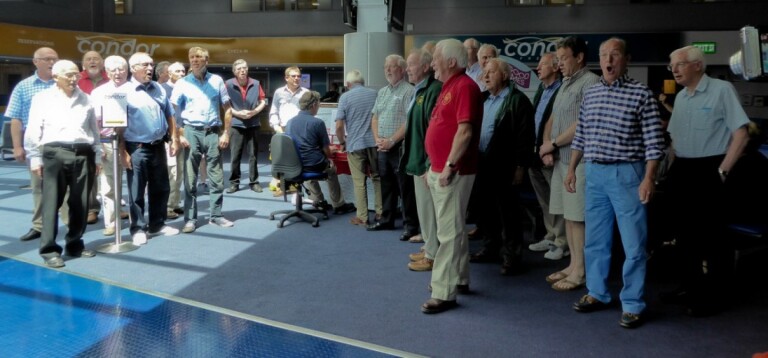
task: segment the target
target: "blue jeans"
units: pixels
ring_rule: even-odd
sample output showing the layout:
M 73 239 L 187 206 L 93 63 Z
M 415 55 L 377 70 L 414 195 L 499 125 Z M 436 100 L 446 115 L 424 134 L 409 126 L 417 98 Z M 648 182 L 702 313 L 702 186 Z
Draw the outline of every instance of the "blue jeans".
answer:
M 642 312 L 646 305 L 643 299 L 646 269 L 647 215 L 645 205 L 640 202 L 638 188 L 645 174 L 645 162 L 620 162 L 609 164 L 586 163 L 585 216 L 586 237 L 584 250 L 586 269 L 587 286 L 590 296 L 606 303 L 612 301 L 607 285 L 610 268 L 614 223 L 617 222 L 626 257 L 624 262 L 622 275 L 624 284 L 620 294 L 623 311 L 637 314 Z

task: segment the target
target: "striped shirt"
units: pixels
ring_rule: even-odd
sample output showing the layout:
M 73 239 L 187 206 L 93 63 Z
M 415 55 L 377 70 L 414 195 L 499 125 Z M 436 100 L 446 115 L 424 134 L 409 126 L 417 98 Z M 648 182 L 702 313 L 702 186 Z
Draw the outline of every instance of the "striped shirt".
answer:
M 601 78 L 599 83 L 590 87 L 585 91 L 579 114 L 579 119 L 571 148 L 584 152 L 583 160 L 591 162 L 629 162 L 661 159 L 665 147 L 659 110 L 652 92 L 647 86 L 625 75 L 609 85 Z
M 346 136 L 346 150 L 352 152 L 376 146 L 373 136 L 371 125 L 371 113 L 378 94 L 374 89 L 368 88 L 358 84 L 353 86 L 350 90 L 342 94 L 339 100 L 336 115 L 336 121 L 342 120 L 345 122 Z
M 562 133 L 566 131 L 578 120 L 579 110 L 584 92 L 589 87 L 599 82 L 599 77 L 585 67 L 567 78 L 563 78 L 560 91 L 555 99 L 551 115 L 553 119 L 550 136 L 550 140 L 553 140 Z M 560 145 L 556 156 L 560 162 L 566 164 L 570 163 L 571 149 L 570 144 L 566 145 Z
M 12 119 L 21 119 L 23 129 L 27 126 L 32 99 L 34 95 L 46 89 L 51 87 L 55 84 L 55 80 L 44 81 L 38 77 L 38 76 L 36 71 L 34 74 L 19 82 L 13 90 L 5 113 L 5 116 Z
M 382 138 L 389 138 L 405 123 L 407 112 L 407 107 L 414 93 L 414 87 L 403 78 L 401 81 L 394 85 L 387 85 L 379 90 L 372 113 L 377 116 L 378 124 L 378 136 Z

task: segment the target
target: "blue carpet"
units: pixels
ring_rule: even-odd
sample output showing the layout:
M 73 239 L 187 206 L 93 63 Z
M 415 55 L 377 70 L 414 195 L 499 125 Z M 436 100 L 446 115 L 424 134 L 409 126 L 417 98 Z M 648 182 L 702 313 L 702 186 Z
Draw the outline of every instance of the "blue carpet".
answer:
M 667 269 L 651 258 L 647 283 L 648 322 L 636 331 L 619 328 L 620 309 L 616 307 L 591 314 L 576 314 L 570 307 L 585 291 L 555 292 L 544 281 L 544 276 L 567 265 L 565 261 L 548 261 L 537 253 L 524 253 L 529 272 L 513 277 L 500 277 L 497 264 L 471 265 L 472 295 L 458 296 L 459 308 L 439 315 L 423 315 L 418 308 L 428 297 L 429 273 L 409 272 L 407 254 L 417 251 L 420 245 L 398 242 L 399 231 L 368 232 L 347 222 L 352 214 L 322 220 L 319 229 L 300 221 L 277 230 L 275 221 L 267 220 L 271 211 L 292 207 L 266 190 L 264 194 L 243 190 L 224 197 L 223 214 L 235 222 L 235 227 L 227 229 L 202 224 L 195 233 L 155 238 L 136 251 L 67 261 L 64 270 L 40 269 L 36 275 L 54 275 L 53 285 L 68 272 L 183 302 L 192 302 L 220 312 L 260 318 L 373 345 L 406 352 L 436 357 L 745 357 L 768 350 L 768 291 L 762 284 L 767 273 L 763 256 L 753 255 L 754 262 L 732 294 L 734 306 L 718 316 L 704 319 L 687 318 L 677 307 L 661 305 L 655 297 L 660 290 L 670 288 Z M 43 262 L 37 253 L 38 241 L 19 242 L 17 238 L 29 230 L 32 192 L 18 189 L 29 181 L 26 167 L 7 161 L 0 163 L 0 216 L 5 224 L 0 232 L 0 254 L 40 266 Z M 102 303 L 110 320 L 127 338 L 113 338 L 113 328 L 89 334 L 84 347 L 73 353 L 86 355 L 104 342 L 124 342 L 134 336 L 146 337 L 134 322 L 147 318 L 141 316 L 169 311 L 165 302 L 143 305 L 131 302 L 127 321 L 117 322 L 109 312 L 117 307 L 113 301 L 101 302 L 77 291 L 76 302 Z M 163 326 L 164 341 L 147 337 L 148 341 L 174 346 L 180 339 L 190 350 L 183 355 L 196 356 L 192 350 L 210 339 L 212 346 L 227 345 L 209 337 L 208 330 L 229 333 L 233 324 L 212 320 L 192 330 L 182 323 Z M 100 235 L 104 224 L 89 225 L 84 239 L 89 249 L 112 240 Z M 25 296 L 45 295 L 51 303 L 63 299 L 33 280 L 23 287 Z M 0 332 L 17 332 L 17 327 L 4 321 L 8 308 L 1 304 Z M 259 166 L 262 185 L 270 180 L 268 164 Z M 352 201 L 348 176 L 340 176 L 347 200 Z M 19 276 L 0 275 L 2 285 L 16 289 L 19 285 L 7 283 Z M 208 197 L 200 197 L 201 218 L 207 218 Z M 614 275 L 609 282 L 616 295 L 622 284 Z M 45 313 L 38 321 L 49 322 L 57 317 Z M 40 340 L 41 335 L 28 335 L 17 340 Z M 181 218 L 168 223 L 180 229 Z M 8 345 L 0 343 L 0 357 L 8 356 L 2 352 Z M 154 347 L 162 357 L 167 348 Z M 59 333 L 52 333 L 47 339 L 58 339 Z M 315 355 L 321 357 L 336 355 L 332 352 Z M 180 329 L 185 338 L 176 337 Z M 225 164 L 225 178 L 230 174 Z M 129 238 L 124 228 L 123 239 Z

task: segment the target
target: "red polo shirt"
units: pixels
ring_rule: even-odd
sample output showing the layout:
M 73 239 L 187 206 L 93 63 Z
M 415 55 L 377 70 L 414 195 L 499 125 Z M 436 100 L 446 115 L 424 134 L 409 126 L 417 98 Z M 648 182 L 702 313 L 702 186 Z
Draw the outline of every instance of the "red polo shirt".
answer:
M 106 71 L 102 70 L 101 76 L 102 80 L 95 85 L 94 84 L 89 77 L 87 70 L 83 70 L 80 74 L 81 78 L 78 82 L 78 87 L 85 93 L 90 95 L 93 89 L 109 81 Z
M 462 71 L 448 79 L 443 86 L 432 113 L 425 140 L 425 148 L 430 160 L 432 172 L 442 173 L 451 150 L 454 138 L 460 123 L 471 123 L 473 132 L 470 143 L 463 157 L 457 161 L 458 173 L 464 175 L 477 173 L 477 167 L 479 147 L 479 137 L 483 114 L 483 103 L 479 89 L 476 83 Z

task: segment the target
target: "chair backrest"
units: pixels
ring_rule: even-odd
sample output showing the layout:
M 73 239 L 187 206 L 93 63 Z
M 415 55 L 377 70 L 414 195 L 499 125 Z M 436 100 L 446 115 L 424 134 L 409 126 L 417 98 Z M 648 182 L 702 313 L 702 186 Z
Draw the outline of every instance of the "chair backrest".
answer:
M 278 133 L 272 136 L 270 147 L 272 163 L 272 167 L 271 172 L 273 177 L 278 178 L 283 178 L 290 181 L 301 178 L 303 166 L 295 144 L 291 137 L 283 133 Z
M 13 146 L 11 132 L 11 121 L 3 121 L 2 134 L 2 139 L 0 142 L 0 150 L 2 153 L 3 159 L 6 152 L 13 153 Z M 0 119 L 2 119 L 2 116 L 0 116 Z

